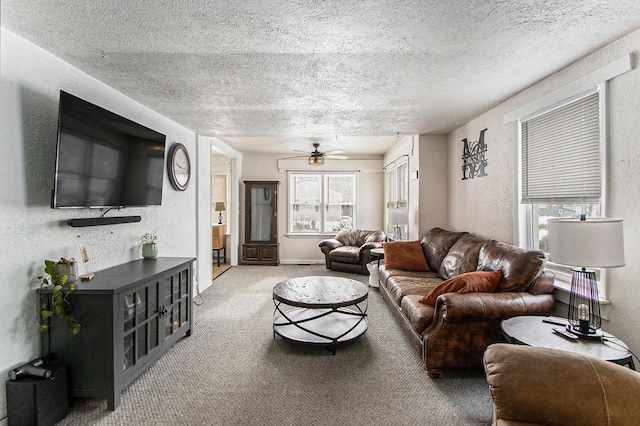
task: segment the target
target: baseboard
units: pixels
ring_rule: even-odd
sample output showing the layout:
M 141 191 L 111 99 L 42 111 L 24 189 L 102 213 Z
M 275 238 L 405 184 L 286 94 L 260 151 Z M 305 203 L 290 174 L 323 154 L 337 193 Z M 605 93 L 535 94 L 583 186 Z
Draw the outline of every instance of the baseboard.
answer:
M 299 260 L 293 259 L 287 259 L 285 260 L 281 259 L 279 264 L 296 265 L 309 265 L 324 264 L 326 260 L 322 259 L 320 260 L 298 259 Z

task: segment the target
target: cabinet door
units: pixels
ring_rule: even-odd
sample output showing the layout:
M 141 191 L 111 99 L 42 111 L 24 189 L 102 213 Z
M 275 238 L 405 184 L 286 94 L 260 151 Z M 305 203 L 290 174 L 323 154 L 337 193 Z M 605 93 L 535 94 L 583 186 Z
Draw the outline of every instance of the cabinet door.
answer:
M 160 313 L 159 308 L 159 298 L 160 282 L 153 281 L 120 294 L 119 306 L 122 313 L 123 337 L 123 371 L 136 371 L 135 366 L 143 364 L 146 357 L 160 349 L 159 330 Z
M 275 181 L 262 182 L 256 181 L 245 181 L 245 243 L 273 243 L 277 242 L 277 195 L 279 182 Z
M 255 245 L 243 245 L 243 260 L 252 261 L 256 261 L 260 259 L 259 246 Z
M 175 334 L 180 337 L 184 334 L 185 330 L 189 328 L 189 324 L 191 320 L 191 307 L 189 299 L 190 274 L 188 269 L 185 269 L 169 276 L 164 279 L 163 290 L 164 303 L 163 304 L 163 317 L 162 319 L 163 327 L 162 336 L 165 341 Z
M 276 245 L 265 245 L 261 247 L 260 260 L 265 261 L 277 261 L 278 259 L 278 246 Z

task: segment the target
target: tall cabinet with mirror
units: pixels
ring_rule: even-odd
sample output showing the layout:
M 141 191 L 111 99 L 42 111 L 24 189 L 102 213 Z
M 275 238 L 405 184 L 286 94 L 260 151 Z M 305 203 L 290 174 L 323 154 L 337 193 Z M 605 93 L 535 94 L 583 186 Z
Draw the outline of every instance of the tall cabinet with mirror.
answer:
M 245 220 L 244 224 L 245 234 L 245 240 L 242 246 L 242 264 L 279 265 L 279 259 L 277 225 L 277 200 L 279 181 L 244 181 L 245 187 Z

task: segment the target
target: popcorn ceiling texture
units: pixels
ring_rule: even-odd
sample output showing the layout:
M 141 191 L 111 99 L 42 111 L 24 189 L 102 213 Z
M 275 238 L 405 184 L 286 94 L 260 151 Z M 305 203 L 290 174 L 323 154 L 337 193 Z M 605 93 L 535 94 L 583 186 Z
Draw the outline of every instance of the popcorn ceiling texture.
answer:
M 108 0 L 77 2 L 22 0 L 2 0 L 2 25 L 145 105 L 199 134 L 221 136 L 238 150 L 255 150 L 252 140 L 231 137 L 262 136 L 392 136 L 398 134 L 447 133 L 531 85 L 640 26 L 640 2 L 633 0 L 548 0 L 544 2 L 492 0 L 403 1 L 371 0 L 357 2 L 273 0 L 269 1 L 203 1 L 160 2 L 149 0 L 115 2 Z M 390 147 L 368 145 L 364 152 L 382 154 Z M 260 149 L 275 150 L 276 143 Z

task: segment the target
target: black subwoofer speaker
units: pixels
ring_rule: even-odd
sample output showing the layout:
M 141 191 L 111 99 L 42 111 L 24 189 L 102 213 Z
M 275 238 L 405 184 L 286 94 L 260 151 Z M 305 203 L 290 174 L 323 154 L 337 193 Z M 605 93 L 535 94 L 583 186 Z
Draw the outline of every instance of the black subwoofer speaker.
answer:
M 6 381 L 7 407 L 8 426 L 19 426 L 34 425 L 43 426 L 54 425 L 67 416 L 69 408 L 66 365 L 54 363 L 46 367 L 52 371 L 51 377 L 47 379 L 30 377 L 25 377 L 15 381 Z

